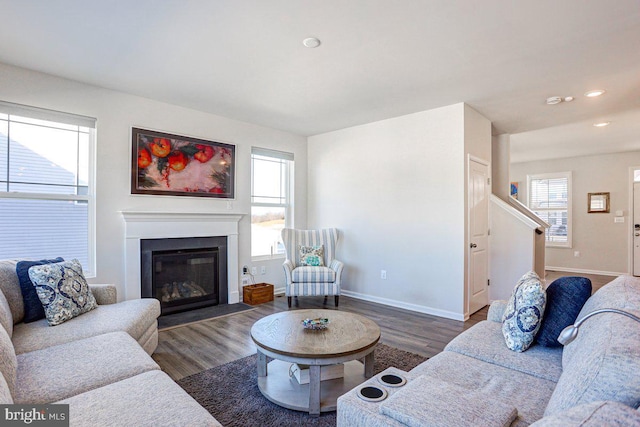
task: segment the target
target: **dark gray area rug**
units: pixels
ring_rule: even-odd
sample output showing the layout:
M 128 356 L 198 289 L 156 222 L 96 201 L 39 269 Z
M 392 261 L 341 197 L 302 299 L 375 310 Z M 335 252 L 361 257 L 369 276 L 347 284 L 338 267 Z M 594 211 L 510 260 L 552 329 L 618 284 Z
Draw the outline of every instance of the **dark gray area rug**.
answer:
M 331 427 L 336 425 L 336 412 L 321 413 L 320 417 L 311 417 L 306 413 L 286 409 L 274 404 L 263 397 L 257 386 L 256 354 L 189 376 L 176 382 L 204 407 L 225 427 L 234 427 L 257 426 L 264 427 L 275 426 L 308 426 Z M 378 373 L 391 366 L 407 371 L 428 359 L 425 357 L 382 344 L 376 347 L 374 371 Z
M 254 307 L 244 303 L 237 303 L 235 304 L 224 304 L 196 309 L 168 315 L 161 316 L 158 320 L 158 329 L 162 330 L 210 319 L 227 315 L 255 309 Z

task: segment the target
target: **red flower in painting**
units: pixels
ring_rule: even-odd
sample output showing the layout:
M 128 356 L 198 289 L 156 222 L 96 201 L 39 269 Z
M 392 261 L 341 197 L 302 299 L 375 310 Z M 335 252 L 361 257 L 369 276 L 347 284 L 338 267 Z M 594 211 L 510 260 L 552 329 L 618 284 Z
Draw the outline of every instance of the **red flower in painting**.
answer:
M 141 149 L 138 153 L 138 166 L 140 169 L 144 169 L 150 165 L 152 161 L 151 156 L 148 150 L 146 149 Z
M 152 144 L 151 142 L 150 146 L 151 151 L 155 156 L 163 158 L 170 154 L 171 148 L 171 144 L 169 139 L 163 138 L 154 138 Z
M 169 156 L 168 160 L 169 166 L 172 170 L 177 171 L 182 171 L 186 167 L 188 163 L 188 159 L 186 155 L 180 151 L 175 151 Z
M 195 148 L 196 147 L 199 151 L 198 152 L 194 154 L 194 158 L 200 162 L 202 163 L 206 163 L 208 161 L 214 156 L 215 152 L 212 146 L 200 144 L 196 144 Z

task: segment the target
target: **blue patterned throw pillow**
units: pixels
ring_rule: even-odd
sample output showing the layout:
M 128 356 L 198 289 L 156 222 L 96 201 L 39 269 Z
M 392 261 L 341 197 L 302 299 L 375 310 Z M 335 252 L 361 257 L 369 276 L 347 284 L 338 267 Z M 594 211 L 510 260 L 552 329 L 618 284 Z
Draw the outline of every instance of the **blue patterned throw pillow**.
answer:
M 70 261 L 34 266 L 29 269 L 29 276 L 34 284 L 39 298 L 44 308 L 45 315 L 50 326 L 58 325 L 93 309 L 98 306 L 83 275 L 82 267 L 77 259 Z
M 31 266 L 61 262 L 65 260 L 59 257 L 54 259 L 45 259 L 38 261 L 19 261 L 16 265 L 16 273 L 18 277 L 24 305 L 24 316 L 23 323 L 29 323 L 45 318 L 44 310 L 41 302 L 37 294 L 36 289 L 29 276 L 28 271 Z
M 503 318 L 502 331 L 507 347 L 511 350 L 518 352 L 523 352 L 532 344 L 541 324 L 545 308 L 546 300 L 546 294 L 538 276 L 535 272 L 531 271 L 522 276 L 516 285 L 507 305 Z
M 581 277 L 562 277 L 557 279 L 546 288 L 547 302 L 541 327 L 536 337 L 536 342 L 542 346 L 551 347 L 557 347 L 561 346 L 557 339 L 561 331 L 566 327 L 574 323 L 583 306 L 591 295 L 592 289 L 591 281 L 587 278 Z
M 323 255 L 324 257 L 324 248 L 322 244 L 318 246 L 299 246 L 300 254 L 300 262 L 301 266 L 324 266 Z

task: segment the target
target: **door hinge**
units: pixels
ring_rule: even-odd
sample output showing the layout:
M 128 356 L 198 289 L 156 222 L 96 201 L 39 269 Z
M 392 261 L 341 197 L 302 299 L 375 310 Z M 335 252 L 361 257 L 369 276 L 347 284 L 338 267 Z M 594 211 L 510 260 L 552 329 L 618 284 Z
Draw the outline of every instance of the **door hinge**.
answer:
M 491 231 L 492 230 L 488 229 L 487 234 L 489 237 L 491 235 Z
M 491 178 L 487 178 L 487 185 L 491 185 Z
M 487 282 L 487 286 L 490 286 L 490 279 L 488 279 Z

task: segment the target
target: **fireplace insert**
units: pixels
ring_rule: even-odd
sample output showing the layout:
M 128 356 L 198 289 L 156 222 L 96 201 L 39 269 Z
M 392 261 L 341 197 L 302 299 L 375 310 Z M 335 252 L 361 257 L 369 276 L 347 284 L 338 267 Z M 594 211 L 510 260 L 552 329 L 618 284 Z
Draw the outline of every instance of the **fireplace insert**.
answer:
M 226 237 L 200 237 L 196 238 L 141 239 L 141 297 L 153 297 L 160 301 L 163 315 L 214 305 L 227 303 L 227 270 Z

